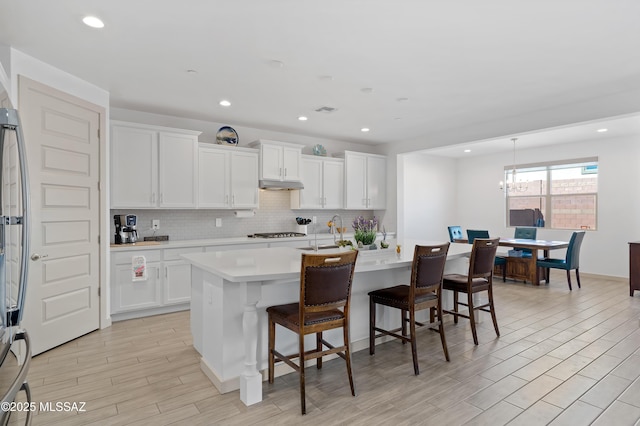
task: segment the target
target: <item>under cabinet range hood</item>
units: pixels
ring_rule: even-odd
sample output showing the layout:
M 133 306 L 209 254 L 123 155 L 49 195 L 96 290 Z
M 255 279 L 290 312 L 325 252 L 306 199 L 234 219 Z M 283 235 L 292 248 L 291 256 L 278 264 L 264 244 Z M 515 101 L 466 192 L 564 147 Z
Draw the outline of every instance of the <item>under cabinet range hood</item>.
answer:
M 295 190 L 304 189 L 303 183 L 300 181 L 286 181 L 263 179 L 259 179 L 259 188 L 269 190 Z

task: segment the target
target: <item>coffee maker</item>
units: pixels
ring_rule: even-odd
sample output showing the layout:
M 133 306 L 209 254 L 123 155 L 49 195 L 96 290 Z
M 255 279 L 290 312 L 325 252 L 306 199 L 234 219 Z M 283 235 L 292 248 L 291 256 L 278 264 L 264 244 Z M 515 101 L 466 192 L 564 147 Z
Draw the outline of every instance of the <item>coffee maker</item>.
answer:
M 119 244 L 134 243 L 138 240 L 137 230 L 136 229 L 137 219 L 136 215 L 129 214 L 127 215 L 114 215 L 115 235 L 115 244 Z

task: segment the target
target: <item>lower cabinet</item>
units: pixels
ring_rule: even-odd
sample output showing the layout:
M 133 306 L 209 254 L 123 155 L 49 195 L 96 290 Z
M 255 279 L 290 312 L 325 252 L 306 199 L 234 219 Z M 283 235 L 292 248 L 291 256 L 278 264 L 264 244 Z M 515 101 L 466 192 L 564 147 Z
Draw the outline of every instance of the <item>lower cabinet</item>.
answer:
M 127 319 L 189 309 L 191 290 L 191 266 L 185 261 L 181 260 L 181 255 L 186 253 L 201 252 L 203 247 L 191 247 L 187 248 L 163 249 L 154 249 L 138 251 L 118 251 L 112 253 L 111 306 L 112 320 Z M 136 256 L 144 256 L 146 260 L 147 275 L 145 280 L 137 281 L 133 279 L 132 266 L 132 259 Z
M 191 265 L 185 262 L 179 261 L 172 261 L 164 263 L 164 277 L 165 281 L 163 299 L 163 304 L 167 305 L 169 304 L 186 303 L 190 302 L 191 288 Z

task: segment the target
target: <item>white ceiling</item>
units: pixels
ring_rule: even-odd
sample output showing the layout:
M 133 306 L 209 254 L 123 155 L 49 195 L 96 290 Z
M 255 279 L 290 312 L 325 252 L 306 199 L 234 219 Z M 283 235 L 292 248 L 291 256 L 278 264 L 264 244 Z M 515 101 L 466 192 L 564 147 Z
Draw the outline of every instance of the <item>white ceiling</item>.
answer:
M 543 0 L 526 2 L 510 0 L 468 0 L 446 1 L 424 0 L 325 0 L 319 3 L 301 0 L 186 0 L 176 1 L 154 0 L 0 0 L 0 42 L 99 86 L 110 92 L 111 106 L 169 115 L 361 143 L 397 143 L 455 132 L 457 128 L 489 123 L 493 137 L 532 127 L 541 128 L 640 111 L 640 97 L 624 95 L 640 91 L 640 0 Z M 87 14 L 99 16 L 107 25 L 98 31 L 87 27 L 80 20 Z M 323 105 L 338 109 L 330 115 L 313 111 Z M 217 104 L 222 98 L 232 101 L 232 107 L 224 108 Z M 466 140 L 484 139 L 484 134 L 465 136 Z M 305 123 L 296 120 L 301 114 L 310 117 Z M 283 67 L 273 66 L 272 60 L 282 61 Z M 370 127 L 370 133 L 359 132 L 361 127 Z

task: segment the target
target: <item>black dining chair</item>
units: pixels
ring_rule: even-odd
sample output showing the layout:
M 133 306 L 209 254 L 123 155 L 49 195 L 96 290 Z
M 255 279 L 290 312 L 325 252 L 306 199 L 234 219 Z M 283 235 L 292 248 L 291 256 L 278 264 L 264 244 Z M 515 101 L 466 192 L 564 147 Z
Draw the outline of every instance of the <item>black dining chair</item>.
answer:
M 547 258 L 537 260 L 537 266 L 540 267 L 545 268 L 545 281 L 549 284 L 549 272 L 550 268 L 561 269 L 566 270 L 568 286 L 571 292 L 572 288 L 570 270 L 575 269 L 577 283 L 579 288 L 581 288 L 579 273 L 579 263 L 580 249 L 585 235 L 585 231 L 577 231 L 573 233 L 568 246 L 565 259 Z

